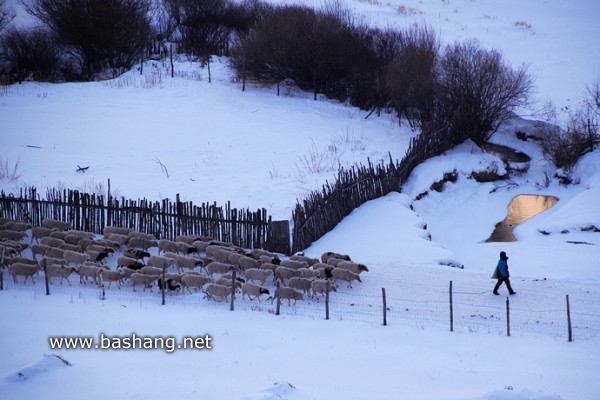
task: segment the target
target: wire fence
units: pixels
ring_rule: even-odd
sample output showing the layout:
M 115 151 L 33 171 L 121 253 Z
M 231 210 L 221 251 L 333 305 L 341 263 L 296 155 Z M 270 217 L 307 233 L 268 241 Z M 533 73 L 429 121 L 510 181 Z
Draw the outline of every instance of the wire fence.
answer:
M 195 312 L 201 309 L 241 312 L 265 312 L 275 316 L 362 322 L 383 326 L 388 325 L 406 326 L 424 330 L 431 328 L 462 333 L 477 333 L 497 335 L 551 337 L 557 340 L 582 340 L 597 339 L 600 335 L 600 304 L 598 293 L 585 287 L 570 286 L 570 314 L 568 314 L 567 294 L 554 291 L 552 295 L 548 295 L 550 285 L 533 281 L 520 283 L 528 292 L 522 296 L 492 296 L 489 284 L 468 282 L 468 286 L 456 282 L 440 280 L 417 284 L 408 282 L 405 287 L 395 284 L 374 290 L 372 285 L 362 288 L 356 283 L 349 289 L 345 283 L 339 285 L 336 292 L 330 292 L 328 305 L 322 295 L 319 299 L 307 296 L 295 302 L 283 298 L 278 308 L 274 285 L 267 285 L 271 295 L 264 295 L 260 301 L 243 298 L 240 291 L 236 291 L 233 302 L 229 299 L 220 302 L 208 299 L 204 292 L 198 291 L 191 294 L 184 292 L 165 293 L 165 308 L 178 307 Z M 120 289 L 113 283 L 110 288 L 78 283 L 77 275 L 71 275 L 72 285 L 54 283 L 49 285 L 50 295 L 63 296 L 69 301 L 97 302 L 102 301 L 117 302 L 126 307 L 143 307 L 153 304 L 162 304 L 163 295 L 156 287 L 151 291 L 138 288 L 135 293 L 127 282 Z M 16 285 L 11 276 L 3 272 L 1 297 L 13 291 L 31 292 L 33 298 L 41 299 L 47 294 L 43 271 L 36 277 L 35 282 L 22 283 L 22 276 Z

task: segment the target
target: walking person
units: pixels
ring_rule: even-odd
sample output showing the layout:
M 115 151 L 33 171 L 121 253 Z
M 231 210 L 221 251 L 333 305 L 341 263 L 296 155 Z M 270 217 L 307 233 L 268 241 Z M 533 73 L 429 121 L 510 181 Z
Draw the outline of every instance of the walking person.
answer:
M 493 290 L 493 295 L 499 295 L 498 289 L 504 282 L 511 296 L 516 293 L 512 288 L 510 283 L 509 276 L 508 266 L 507 262 L 508 258 L 505 252 L 501 250 L 500 254 L 500 258 L 497 264 L 496 270 L 494 276 L 498 280 Z

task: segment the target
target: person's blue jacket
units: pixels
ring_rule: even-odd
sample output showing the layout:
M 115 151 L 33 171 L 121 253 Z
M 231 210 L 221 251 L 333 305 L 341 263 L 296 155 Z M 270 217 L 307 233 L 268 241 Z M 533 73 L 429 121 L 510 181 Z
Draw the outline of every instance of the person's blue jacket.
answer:
M 507 262 L 508 261 L 504 259 L 500 259 L 498 262 L 497 267 L 499 272 L 502 277 L 507 278 L 509 277 L 508 267 Z

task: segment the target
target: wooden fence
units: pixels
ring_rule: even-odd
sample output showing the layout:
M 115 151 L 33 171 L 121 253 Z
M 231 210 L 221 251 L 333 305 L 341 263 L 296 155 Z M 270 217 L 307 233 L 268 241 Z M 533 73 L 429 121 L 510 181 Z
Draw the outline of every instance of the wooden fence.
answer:
M 412 139 L 405 155 L 401 162 L 394 162 L 390 156 L 389 163 L 375 166 L 368 160 L 368 166 L 354 166 L 349 170 L 340 169 L 334 184 L 326 183 L 320 191 L 314 191 L 305 199 L 297 203 L 293 213 L 292 252 L 300 251 L 308 247 L 332 229 L 356 208 L 368 201 L 384 196 L 393 191 L 400 191 L 403 184 L 417 166 L 429 158 L 440 154 L 449 149 L 449 141 L 444 139 L 445 130 L 441 130 L 427 135 L 420 134 Z
M 173 239 L 179 235 L 204 235 L 218 240 L 230 242 L 244 248 L 269 248 L 269 229 L 272 220 L 264 208 L 253 212 L 249 210 L 232 208 L 230 202 L 223 206 L 219 206 L 215 203 L 203 203 L 197 206 L 191 202 L 181 202 L 177 194 L 175 202 L 167 199 L 161 201 L 116 199 L 109 197 L 108 201 L 101 195 L 83 193 L 76 190 L 48 190 L 46 198 L 41 199 L 35 188 L 21 189 L 19 196 L 0 194 L 0 216 L 28 222 L 33 226 L 40 226 L 42 220 L 48 218 L 71 222 L 71 228 L 101 234 L 104 226 L 113 226 L 129 228 L 139 232 L 152 234 L 159 239 Z

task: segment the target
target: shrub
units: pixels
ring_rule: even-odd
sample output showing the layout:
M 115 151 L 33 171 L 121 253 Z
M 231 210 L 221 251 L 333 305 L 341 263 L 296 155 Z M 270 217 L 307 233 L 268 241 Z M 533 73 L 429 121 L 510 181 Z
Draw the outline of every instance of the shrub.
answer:
M 59 67 L 61 54 L 58 44 L 54 35 L 46 29 L 41 28 L 37 29 L 19 30 L 15 28 L 11 28 L 0 38 L 0 42 L 5 52 L 4 56 L 12 73 L 11 79 L 20 82 L 27 79 L 32 79 L 36 81 L 57 81 L 60 77 Z

